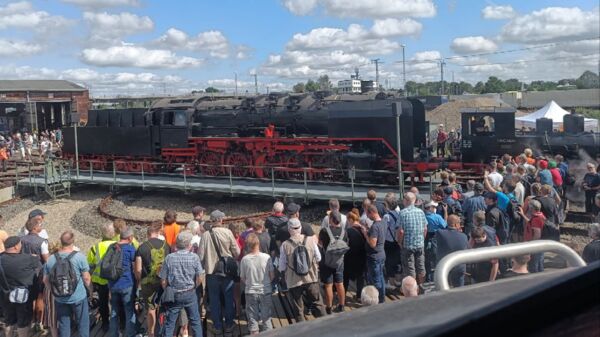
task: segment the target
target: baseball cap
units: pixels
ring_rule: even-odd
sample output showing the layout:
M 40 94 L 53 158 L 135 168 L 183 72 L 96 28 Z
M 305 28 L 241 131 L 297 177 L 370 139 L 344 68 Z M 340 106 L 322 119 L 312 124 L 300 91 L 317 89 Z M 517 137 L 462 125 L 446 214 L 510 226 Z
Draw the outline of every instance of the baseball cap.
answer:
M 438 203 L 432 200 L 430 201 L 429 201 L 424 204 L 424 208 L 435 207 L 439 206 L 438 205 Z
M 490 199 L 496 201 L 497 199 L 497 194 L 494 192 L 489 192 L 489 191 L 484 193 L 484 198 Z
M 222 211 L 218 210 L 214 210 L 210 215 L 210 220 L 213 221 L 217 221 L 222 219 L 226 216 L 225 215 Z
M 37 216 L 46 216 L 44 215 L 48 214 L 40 209 L 35 209 L 30 212 L 28 217 L 29 219 L 33 218 Z
M 4 245 L 5 249 L 13 248 L 21 242 L 21 239 L 17 236 L 10 236 L 4 241 Z
M 301 228 L 301 223 L 299 219 L 295 218 L 288 220 L 288 228 L 293 229 L 297 229 Z
M 540 160 L 539 163 L 540 168 L 542 169 L 546 169 L 548 166 L 548 162 L 544 160 Z
M 288 204 L 286 209 L 286 213 L 287 215 L 291 215 L 297 213 L 301 208 L 298 204 L 291 202 L 293 203 Z

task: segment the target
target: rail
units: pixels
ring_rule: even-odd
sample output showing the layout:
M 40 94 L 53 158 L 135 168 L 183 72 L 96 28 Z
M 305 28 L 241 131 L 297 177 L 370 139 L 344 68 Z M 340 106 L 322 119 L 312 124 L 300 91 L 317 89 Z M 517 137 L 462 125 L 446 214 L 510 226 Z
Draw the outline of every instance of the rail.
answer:
M 555 241 L 545 240 L 538 240 L 529 242 L 508 244 L 500 246 L 457 251 L 446 256 L 437 264 L 435 271 L 435 284 L 437 290 L 449 290 L 450 286 L 448 280 L 448 275 L 453 268 L 461 264 L 472 263 L 484 261 L 497 258 L 504 258 L 528 254 L 532 254 L 546 252 L 552 252 L 563 256 L 570 267 L 581 267 L 586 265 L 582 258 L 574 251 L 564 244 Z

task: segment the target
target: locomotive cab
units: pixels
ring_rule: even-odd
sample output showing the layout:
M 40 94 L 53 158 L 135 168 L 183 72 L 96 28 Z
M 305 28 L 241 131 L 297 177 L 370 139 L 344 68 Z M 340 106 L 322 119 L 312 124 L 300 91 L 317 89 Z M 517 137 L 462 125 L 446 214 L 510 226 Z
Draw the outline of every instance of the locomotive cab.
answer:
M 461 154 L 463 162 L 479 162 L 486 161 L 496 154 L 503 153 L 513 153 L 516 140 L 514 129 L 514 121 L 516 109 L 512 108 L 493 108 L 487 109 L 469 108 L 461 110 L 462 139 L 461 144 Z

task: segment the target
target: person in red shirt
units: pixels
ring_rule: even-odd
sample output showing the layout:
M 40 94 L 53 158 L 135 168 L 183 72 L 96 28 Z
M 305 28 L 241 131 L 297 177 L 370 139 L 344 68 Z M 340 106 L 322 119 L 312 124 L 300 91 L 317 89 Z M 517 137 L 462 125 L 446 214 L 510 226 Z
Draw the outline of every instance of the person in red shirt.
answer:
M 445 152 L 446 142 L 448 139 L 448 133 L 444 131 L 444 125 L 440 124 L 438 129 L 437 138 L 436 143 L 437 141 L 437 156 L 439 157 L 443 157 L 445 156 Z
M 274 138 L 275 136 L 275 125 L 270 123 L 264 130 L 265 139 L 266 138 Z
M 546 218 L 541 211 L 541 203 L 538 201 L 533 199 L 529 201 L 529 207 L 531 211 L 531 218 L 527 217 L 522 207 L 519 207 L 519 212 L 526 222 L 524 233 L 524 241 L 541 240 L 542 231 L 546 220 Z M 529 262 L 528 267 L 530 273 L 544 272 L 544 253 L 532 254 Z
M 554 188 L 562 195 L 561 190 L 562 192 L 563 179 L 561 175 L 560 171 L 557 167 L 557 163 L 554 161 L 549 161 L 548 166 L 550 172 L 552 177 Z

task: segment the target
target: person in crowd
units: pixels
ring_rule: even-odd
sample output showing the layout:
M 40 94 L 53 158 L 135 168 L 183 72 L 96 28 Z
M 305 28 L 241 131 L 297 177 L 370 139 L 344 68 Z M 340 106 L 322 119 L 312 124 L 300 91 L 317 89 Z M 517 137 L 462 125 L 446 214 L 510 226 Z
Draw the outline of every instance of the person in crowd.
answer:
M 600 192 L 598 192 L 595 197 L 595 204 L 597 212 L 595 219 L 595 221 L 600 223 Z
M 362 289 L 360 293 L 360 299 L 363 306 L 371 306 L 379 304 L 379 294 L 377 288 L 371 285 L 370 285 L 363 288 Z
M 197 227 L 194 225 L 197 225 L 198 229 L 198 235 L 202 235 L 207 229 L 210 229 L 204 226 L 209 224 L 208 223 L 204 221 L 204 215 L 206 210 L 204 207 L 200 206 L 194 206 L 192 209 L 192 213 L 193 219 L 187 224 L 186 228 L 190 225 Z
M 340 204 L 338 200 L 334 198 L 329 200 L 329 210 L 327 211 L 327 215 L 325 216 L 321 222 L 321 228 L 323 228 L 329 226 L 329 214 L 334 211 L 340 212 Z M 341 225 L 345 230 L 346 222 L 346 217 L 345 215 L 340 213 L 341 217 Z
M 561 173 L 556 162 L 554 161 L 549 161 L 548 164 L 548 168 L 550 172 L 552 177 L 552 181 L 554 189 L 560 194 L 558 195 L 562 195 L 563 179 L 561 175 Z
M 162 286 L 167 294 L 171 289 L 173 293 L 172 301 L 166 303 L 166 321 L 164 325 L 164 336 L 174 336 L 176 321 L 182 309 L 185 311 L 194 337 L 202 337 L 202 331 L 201 320 L 196 289 L 201 283 L 201 277 L 204 272 L 198 255 L 191 252 L 191 246 L 192 234 L 188 231 L 183 231 L 177 234 L 175 246 L 177 252 L 167 255 L 161 268 L 159 274 Z M 211 302 L 220 302 L 218 293 L 215 297 L 211 297 Z M 232 307 L 233 299 L 229 298 Z M 232 336 L 231 331 L 228 335 Z
M 382 219 L 386 226 L 384 249 L 385 253 L 385 264 L 386 286 L 391 290 L 396 287 L 396 276 L 400 277 L 401 257 L 400 246 L 396 239 L 396 234 L 399 226 L 398 221 L 400 209 L 398 205 L 398 201 L 394 192 L 388 192 L 384 199 L 384 204 L 385 214 Z
M 446 143 L 448 139 L 448 135 L 446 131 L 444 130 L 444 126 L 443 124 L 439 124 L 437 132 L 436 145 L 436 153 L 437 157 L 445 157 L 446 151 Z
M 435 236 L 438 230 L 446 228 L 447 224 L 445 218 L 448 218 L 447 211 L 448 205 L 443 205 L 445 212 L 445 217 L 440 216 L 436 211 L 438 204 L 433 200 L 426 203 L 424 207 L 424 211 L 427 222 L 427 231 L 425 239 L 425 261 L 426 281 L 433 281 L 433 271 L 437 262 L 436 255 L 436 243 Z
M 463 202 L 467 200 L 469 198 L 475 195 L 475 191 L 474 191 L 476 183 L 476 181 L 471 179 L 469 180 L 467 180 L 466 186 L 467 190 L 466 191 L 462 193 L 463 198 Z
M 44 226 L 45 215 L 47 215 L 47 213 L 40 209 L 34 209 L 28 214 L 28 218 L 27 221 L 33 221 L 43 224 L 42 225 L 43 228 Z M 26 226 L 23 226 L 19 231 L 17 235 L 21 237 L 26 236 L 29 232 Z M 49 236 L 46 230 L 47 229 L 41 228 L 43 229 L 37 234 L 42 238 L 48 240 Z
M 505 244 L 508 243 L 508 222 L 505 218 L 506 214 L 499 209 L 498 204 L 498 194 L 493 192 L 488 191 L 484 195 L 484 199 L 487 207 L 485 212 L 486 224 L 491 227 L 494 228 L 501 244 Z
M 445 170 L 440 172 L 440 177 L 441 183 L 437 186 L 443 188 L 447 186 L 450 186 L 449 177 L 449 172 Z
M 72 267 L 75 274 L 77 284 L 73 293 L 69 296 L 61 297 L 55 295 L 55 306 L 58 325 L 59 337 L 68 337 L 72 335 L 71 326 L 72 321 L 77 322 L 79 336 L 84 337 L 89 337 L 90 329 L 89 308 L 86 289 L 91 288 L 91 276 L 89 272 L 89 266 L 84 255 L 75 250 L 75 234 L 70 230 L 66 230 L 60 237 L 61 247 L 57 253 L 49 257 L 44 269 L 44 282 L 47 288 L 58 280 L 50 280 L 51 273 L 58 260 L 68 259 Z
M 544 160 L 540 160 L 538 163 L 538 170 L 536 180 L 542 184 L 542 185 L 547 184 L 552 186 L 553 182 L 552 179 L 552 175 L 548 169 L 548 161 Z
M 7 146 L 5 143 L 0 143 L 0 163 L 2 170 L 2 172 L 6 172 L 7 170 L 7 163 L 9 159 L 9 156 Z
M 104 279 L 100 277 L 100 264 L 109 247 L 118 241 L 114 241 L 115 234 L 115 230 L 112 223 L 109 223 L 102 225 L 101 230 L 102 239 L 90 248 L 87 257 L 87 261 L 92 272 L 91 278 L 93 289 L 98 293 L 99 304 L 98 311 L 100 315 L 102 327 L 103 331 L 108 332 L 110 322 L 109 309 L 109 295 L 108 280 Z
M 592 162 L 588 162 L 586 168 L 587 166 L 587 173 L 583 176 L 582 187 L 585 192 L 585 212 L 589 214 L 594 214 L 596 210 L 594 203 L 594 198 L 596 194 L 600 189 L 600 175 L 597 171 L 596 165 Z
M 557 225 L 562 223 L 561 218 L 559 214 L 559 209 L 558 205 L 560 204 L 561 200 L 558 195 L 550 185 L 542 185 L 538 193 L 534 199 L 540 202 L 541 206 L 541 211 L 548 220 Z M 554 196 L 551 195 L 554 193 Z
M 50 336 L 55 337 L 59 336 L 56 310 L 55 301 L 55 297 L 52 291 L 49 287 L 44 287 L 43 295 L 44 301 L 44 311 L 43 315 L 42 324 L 44 327 L 48 327 L 50 331 Z M 61 247 L 60 242 L 56 242 L 50 245 L 49 250 L 50 255 L 53 255 L 58 252 Z M 76 246 L 74 250 L 78 250 Z
M 368 228 L 370 228 L 373 222 L 369 219 L 368 214 L 368 207 L 372 204 L 370 200 L 368 198 L 364 198 L 362 204 L 362 212 L 360 218 L 360 223 Z
M 425 279 L 424 250 L 424 240 L 427 229 L 427 221 L 424 212 L 414 206 L 415 196 L 410 191 L 404 194 L 403 203 L 405 207 L 401 212 L 399 217 L 400 227 L 398 233 L 398 240 L 401 244 L 402 263 L 403 275 L 415 277 L 419 285 L 423 283 Z
M 134 298 L 134 267 L 136 251 L 132 244 L 133 238 L 133 228 L 126 227 L 121 230 L 120 236 L 120 240 L 116 243 L 117 247 L 109 249 L 120 249 L 122 258 L 122 275 L 116 280 L 109 280 L 108 284 L 110 292 L 110 300 L 111 308 L 109 328 L 109 335 L 113 337 L 119 337 L 119 312 L 123 312 L 125 321 L 125 336 L 130 337 L 135 336 L 135 327 Z
M 377 192 L 372 189 L 367 192 L 367 199 L 369 199 L 370 203 L 376 206 L 377 209 L 379 213 L 380 217 L 383 217 L 385 213 L 383 202 L 377 200 Z
M 216 210 L 210 213 L 210 220 L 212 224 L 212 228 L 203 234 L 198 254 L 203 267 L 206 272 L 206 285 L 208 294 L 210 309 L 210 313 L 214 329 L 213 334 L 224 330 L 226 334 L 233 334 L 235 312 L 233 295 L 234 279 L 233 275 L 226 274 L 222 268 L 217 268 L 220 258 L 218 256 L 236 259 L 240 254 L 240 249 L 232 232 L 222 224 L 226 214 L 218 210 Z M 225 309 L 223 314 L 222 307 Z
M 240 235 L 241 240 L 242 240 L 244 243 L 248 235 L 254 232 L 253 224 L 253 220 L 250 218 L 246 218 L 243 222 L 245 229 Z M 243 252 L 246 253 L 246 251 Z
M 113 222 L 113 226 L 115 231 L 115 235 L 113 239 L 113 240 L 118 242 L 120 239 L 120 235 L 123 230 L 127 228 L 128 228 L 126 221 L 123 219 L 115 219 Z M 139 241 L 135 238 L 135 234 L 132 238 L 132 245 L 136 250 L 139 246 Z
M 512 183 L 515 187 L 513 192 L 515 200 L 516 200 L 519 205 L 523 205 L 525 196 L 525 186 L 523 185 L 523 181 L 522 177 L 520 173 L 515 173 L 512 177 Z
M 498 171 L 498 164 L 495 160 L 490 163 L 490 171 L 486 178 L 489 179 L 489 183 L 490 183 L 493 189 L 498 190 L 500 189 L 500 186 L 504 178 Z
M 435 255 L 438 263 L 447 255 L 456 251 L 465 250 L 469 248 L 468 238 L 462 231 L 459 217 L 455 215 L 450 215 L 448 218 L 448 228 L 440 228 L 435 235 L 436 249 Z M 454 267 L 450 272 L 448 276 L 450 285 L 453 287 L 462 287 L 464 284 L 464 275 L 466 272 L 466 264 L 461 264 L 461 265 Z
M 192 240 L 192 252 L 197 254 L 201 240 L 201 236 L 204 231 L 203 228 L 198 221 L 194 220 L 191 220 L 186 226 L 186 230 L 190 232 L 193 235 Z
M 28 161 L 32 161 L 32 153 L 33 141 L 33 137 L 30 133 L 26 132 L 24 134 L 24 142 L 25 152 L 25 156 Z
M 536 161 L 534 157 L 533 158 L 533 153 L 532 149 L 528 148 L 525 148 L 523 154 L 525 155 L 527 164 L 534 166 L 536 163 Z
M 245 243 L 241 237 L 241 233 L 242 234 L 245 227 L 243 223 L 236 222 L 228 224 L 228 228 L 232 233 L 234 237 L 240 253 L 235 260 L 239 263 L 243 257 L 245 253 Z M 234 278 L 234 287 L 233 296 L 235 304 L 235 311 L 236 317 L 239 317 L 241 313 L 241 302 L 242 298 L 241 281 L 239 275 Z
M 300 219 L 300 211 L 301 207 L 295 203 L 291 203 L 287 205 L 286 212 L 288 219 Z M 276 234 L 276 242 L 279 247 L 283 241 L 289 240 L 290 236 L 289 230 L 286 230 L 286 226 L 282 226 Z M 315 235 L 311 224 L 307 223 L 301 221 L 301 235 L 313 236 Z
M 526 215 L 522 207 L 519 207 L 519 212 L 525 220 L 526 224 L 524 232 L 524 241 L 529 241 L 541 239 L 542 230 L 547 219 L 541 211 L 541 203 L 536 200 L 531 200 L 529 203 L 529 207 L 532 212 L 530 218 Z M 544 271 L 544 252 L 540 253 L 532 254 L 529 264 L 529 272 L 533 273 L 542 272 Z
M 301 234 L 302 224 L 298 218 L 293 218 L 288 221 L 288 227 L 290 238 L 282 243 L 280 249 L 280 255 L 278 268 L 280 272 L 284 273 L 286 283 L 289 289 L 289 294 L 292 300 L 293 312 L 297 322 L 305 321 L 304 312 L 305 300 L 315 317 L 321 317 L 324 313 L 323 305 L 320 299 L 320 289 L 318 281 L 318 266 L 321 258 L 316 239 L 312 236 L 305 235 Z M 304 269 L 300 275 L 294 266 L 294 255 L 297 255 L 297 247 L 301 245 L 305 247 L 308 257 L 309 265 L 306 275 Z
M 589 264 L 600 260 L 600 223 L 593 223 L 589 225 L 588 233 L 589 232 L 589 237 L 593 240 L 585 246 L 583 251 L 582 256 L 585 262 Z
M 499 267 L 499 263 L 498 259 L 491 259 L 493 260 L 479 262 L 474 264 L 472 271 L 471 276 L 474 282 L 478 283 L 490 281 L 494 281 L 497 276 Z M 486 231 L 481 227 L 475 227 L 472 231 L 471 235 L 473 242 L 472 248 L 490 247 L 495 246 L 487 237 Z
M 321 281 L 324 285 L 325 307 L 327 314 L 331 314 L 333 312 L 344 312 L 345 298 L 346 292 L 343 284 L 344 264 L 343 257 L 342 259 L 335 269 L 322 263 L 320 266 L 320 271 Z M 329 214 L 329 225 L 326 227 L 322 227 L 318 237 L 319 243 L 323 250 L 322 251 L 326 254 L 329 245 L 332 239 L 337 240 L 341 238 L 347 242 L 347 237 L 342 235 L 346 229 L 342 227 L 341 221 L 342 222 L 341 214 L 337 211 L 331 211 Z M 338 305 L 332 309 L 333 305 L 333 290 L 334 286 L 336 291 L 338 299 Z M 325 262 L 323 258 L 321 262 Z
M 169 246 L 174 247 L 176 240 L 177 236 L 181 230 L 181 227 L 177 223 L 177 213 L 173 210 L 167 210 L 164 215 L 163 220 L 164 225 L 163 230 L 165 240 Z
M 502 279 L 510 278 L 524 275 L 529 274 L 528 265 L 530 259 L 530 255 L 526 254 L 528 255 L 523 255 L 515 256 L 511 258 L 511 268 L 501 275 Z
M 403 278 L 402 283 L 401 290 L 402 288 L 402 294 L 406 297 L 418 297 L 419 291 L 419 287 L 418 283 L 415 279 L 415 278 L 409 275 Z
M 147 241 L 141 244 L 136 252 L 135 259 L 135 277 L 140 299 L 147 310 L 147 318 L 146 323 L 148 327 L 147 333 L 149 337 L 155 337 L 155 332 L 153 328 L 156 324 L 157 320 L 156 311 L 158 308 L 158 296 L 161 292 L 161 285 L 159 273 L 166 257 L 170 252 L 170 246 L 163 240 L 159 238 L 163 225 L 159 220 L 151 223 L 147 230 Z
M 486 223 L 486 213 L 483 211 L 476 211 L 473 216 L 473 221 L 474 227 L 481 227 L 485 231 L 487 240 L 494 246 L 500 245 L 498 237 L 496 234 L 496 230 L 492 227 L 488 226 Z M 472 247 L 474 243 L 473 238 L 469 238 L 469 246 Z
M 25 226 L 28 232 L 28 234 L 21 237 L 21 242 L 22 246 L 21 253 L 25 254 L 29 254 L 37 257 L 42 265 L 46 262 L 49 256 L 49 248 L 48 241 L 40 236 L 42 229 L 42 222 L 39 217 L 35 217 L 28 220 Z M 43 330 L 42 320 L 44 308 L 43 285 L 43 273 L 41 268 L 34 280 L 29 296 L 33 298 L 34 306 L 34 330 L 38 332 Z
M 273 329 L 271 320 L 272 312 L 272 290 L 271 283 L 275 276 L 273 266 L 270 255 L 260 251 L 260 242 L 258 236 L 254 233 L 250 233 L 246 239 L 246 245 L 249 251 L 242 259 L 240 265 L 240 276 L 241 280 L 245 285 L 246 311 L 248 318 L 248 326 L 251 334 L 254 335 L 260 332 Z
M 366 249 L 367 258 L 366 261 L 366 273 L 367 283 L 376 287 L 379 292 L 379 297 L 380 303 L 383 303 L 385 299 L 385 278 L 384 274 L 385 260 L 385 252 L 384 248 L 385 234 L 387 230 L 385 221 L 383 222 L 375 205 L 370 204 L 367 209 L 367 216 L 372 221 L 372 225 L 368 227 L 364 223 L 362 227 L 362 232 L 367 244 Z
M 414 187 L 411 187 L 409 191 L 415 194 L 416 197 L 415 206 L 416 207 L 420 209 L 423 209 L 423 206 L 425 202 L 421 195 L 419 190 L 417 187 L 413 186 Z
M 348 289 L 350 280 L 354 280 L 356 283 L 356 295 L 360 294 L 364 286 L 364 278 L 366 262 L 366 240 L 362 233 L 362 227 L 359 220 L 359 211 L 355 207 L 351 212 L 347 213 L 347 218 L 346 235 L 348 239 L 348 243 L 349 249 L 344 256 L 344 288 Z M 357 302 L 361 298 L 356 298 Z
M 30 291 L 33 286 L 37 276 L 42 266 L 39 257 L 21 253 L 22 245 L 21 239 L 17 236 L 9 236 L 4 242 L 4 253 L 0 254 L 0 303 L 4 316 L 4 320 L 5 326 L 4 330 L 5 336 L 11 336 L 16 331 L 18 337 L 28 337 L 33 316 L 33 302 L 34 298 L 30 295 L 24 303 L 14 303 L 10 301 L 9 296 L 10 291 L 16 288 L 24 288 Z
M 464 218 L 464 229 L 466 233 L 470 233 L 473 228 L 473 221 L 472 221 L 474 213 L 478 211 L 484 211 L 487 207 L 483 196 L 484 190 L 484 186 L 480 183 L 476 183 L 474 187 L 474 194 L 470 197 L 465 200 L 462 206 Z
M 270 252 L 271 238 L 269 234 L 265 230 L 264 223 L 260 222 L 255 219 L 247 219 L 252 223 L 253 232 L 259 240 L 259 247 L 261 252 L 264 253 L 269 254 Z
M 449 172 L 448 178 L 449 186 L 453 188 L 457 195 L 461 198 L 462 198 L 463 191 L 462 187 L 458 182 L 456 173 L 452 172 Z
M 459 201 L 454 197 L 455 193 L 454 187 L 449 186 L 443 187 L 444 198 L 441 204 L 442 207 L 446 206 L 445 211 L 446 216 L 443 218 L 447 220 L 447 216 L 453 214 L 458 215 L 462 215 L 462 207 Z
M 268 216 L 265 220 L 264 225 L 266 229 L 271 235 L 271 239 L 274 244 L 275 241 L 275 235 L 280 227 L 285 227 L 287 223 L 288 219 L 284 212 L 284 204 L 279 201 L 274 203 L 272 210 L 272 214 Z

